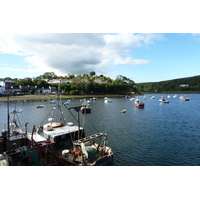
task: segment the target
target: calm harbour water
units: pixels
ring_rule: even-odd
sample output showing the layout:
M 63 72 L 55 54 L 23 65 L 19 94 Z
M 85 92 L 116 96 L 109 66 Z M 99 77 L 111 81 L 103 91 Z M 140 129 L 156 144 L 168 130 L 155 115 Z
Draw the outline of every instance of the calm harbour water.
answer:
M 86 136 L 96 133 L 96 130 L 107 133 L 108 137 L 108 144 L 112 149 L 114 153 L 114 164 L 118 166 L 200 166 L 200 94 L 190 94 L 185 96 L 190 97 L 190 101 L 179 101 L 180 94 L 175 99 L 172 93 L 168 99 L 171 103 L 162 105 L 159 101 L 161 94 L 156 94 L 154 99 L 150 99 L 148 94 L 146 100 L 143 100 L 143 96 L 139 97 L 140 100 L 145 103 L 145 109 L 139 109 L 134 106 L 134 102 L 124 98 L 112 98 L 112 103 L 104 103 L 103 98 L 99 98 L 91 103 L 92 113 L 86 115 L 85 126 Z M 10 111 L 13 111 L 16 105 L 16 110 L 22 109 L 23 110 L 19 117 L 23 127 L 25 122 L 29 122 L 29 131 L 31 131 L 33 125 L 39 126 L 43 120 L 54 106 L 47 101 L 35 101 L 10 103 Z M 5 128 L 6 120 L 6 102 L 0 102 L 1 117 L 0 126 L 1 130 Z M 66 115 L 67 121 L 75 122 L 65 107 L 63 110 Z M 70 105 L 73 106 L 81 105 L 80 99 L 72 99 Z M 46 107 L 42 108 L 37 108 L 35 107 L 42 104 Z M 119 112 L 124 109 L 128 111 L 123 114 Z M 83 117 L 80 112 L 81 122 L 83 121 Z M 167 95 L 163 95 L 167 98 Z

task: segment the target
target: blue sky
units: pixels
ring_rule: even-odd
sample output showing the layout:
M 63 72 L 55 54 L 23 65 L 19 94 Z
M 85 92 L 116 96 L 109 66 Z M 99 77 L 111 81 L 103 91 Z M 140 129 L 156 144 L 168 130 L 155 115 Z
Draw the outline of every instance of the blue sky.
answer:
M 37 33 L 31 34 L 28 33 L 24 34 L 0 34 L 0 78 L 10 77 L 13 78 L 36 77 L 44 73 L 53 71 L 58 75 L 89 73 L 91 71 L 95 71 L 97 75 L 103 74 L 115 79 L 117 75 L 123 75 L 133 80 L 137 83 L 144 82 L 153 82 L 200 75 L 200 58 L 199 54 L 200 50 L 200 34 L 184 33 L 146 33 L 142 34 L 138 33 L 102 33 L 98 34 L 94 33 L 41 33 Z

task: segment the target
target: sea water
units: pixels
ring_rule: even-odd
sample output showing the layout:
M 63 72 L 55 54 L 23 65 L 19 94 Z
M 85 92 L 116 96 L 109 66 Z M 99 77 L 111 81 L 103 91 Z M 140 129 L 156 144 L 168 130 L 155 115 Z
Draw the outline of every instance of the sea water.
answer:
M 145 103 L 145 108 L 136 108 L 134 102 L 129 99 L 123 98 L 112 98 L 112 103 L 104 103 L 103 97 L 91 102 L 92 113 L 84 115 L 80 112 L 79 115 L 81 125 L 85 127 L 86 136 L 94 134 L 97 132 L 103 132 L 107 133 L 108 139 L 108 146 L 111 147 L 114 153 L 114 165 L 121 166 L 200 166 L 200 94 L 187 94 L 191 101 L 182 101 L 179 99 L 180 95 L 173 99 L 174 94 L 170 94 L 170 98 L 167 98 L 168 95 L 164 95 L 167 100 L 169 100 L 169 104 L 163 104 L 158 101 L 164 94 L 153 94 L 155 99 L 150 98 L 151 94 L 148 94 L 144 101 L 143 96 L 138 96 L 139 100 Z M 46 101 L 19 101 L 10 103 L 10 111 L 17 110 L 23 110 L 18 114 L 22 127 L 28 121 L 28 131 L 32 131 L 33 124 L 38 128 L 44 119 L 52 116 L 53 112 L 53 105 Z M 0 102 L 1 117 L 0 126 L 1 130 L 6 128 L 7 118 L 7 109 L 6 102 Z M 71 111 L 74 117 L 70 114 L 67 108 L 63 108 L 63 115 L 66 121 L 77 123 L 74 118 L 78 118 L 78 113 L 72 110 Z M 79 98 L 75 98 L 70 101 L 70 106 L 78 106 L 82 104 Z M 45 108 L 36 108 L 37 106 L 43 104 Z M 120 113 L 122 109 L 127 109 L 126 113 Z

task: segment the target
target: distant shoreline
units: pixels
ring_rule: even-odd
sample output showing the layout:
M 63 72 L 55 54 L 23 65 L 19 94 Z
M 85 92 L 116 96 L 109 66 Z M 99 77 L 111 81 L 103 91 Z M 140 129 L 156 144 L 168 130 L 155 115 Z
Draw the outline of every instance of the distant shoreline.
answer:
M 41 100 L 56 99 L 60 98 L 55 95 L 20 95 L 18 96 L 10 96 L 9 99 L 10 101 L 14 101 L 27 100 L 25 101 L 32 100 Z M 86 98 L 91 98 L 95 97 L 98 98 L 111 97 L 109 98 L 118 97 L 132 96 L 136 96 L 139 94 L 131 95 L 125 95 L 109 94 L 105 94 L 103 95 L 61 95 L 61 99 L 66 100 L 64 99 L 68 99 L 79 98 L 77 99 Z M 141 96 L 149 94 L 184 94 L 199 94 L 200 92 L 188 92 L 190 91 L 184 92 L 179 92 L 174 91 L 170 92 L 144 92 L 140 94 Z M 7 101 L 7 96 L 0 96 L 0 101 Z
M 10 96 L 9 99 L 11 101 L 29 100 L 31 101 L 32 100 L 43 100 L 48 99 L 46 100 L 51 99 L 56 99 L 60 98 L 55 95 L 20 95 L 18 96 Z M 78 99 L 85 98 L 91 98 L 95 97 L 97 98 L 112 97 L 124 97 L 127 95 L 112 95 L 114 94 L 110 95 L 109 94 L 105 95 L 61 95 L 61 99 L 67 99 L 80 98 Z M 7 96 L 1 96 L 0 99 L 0 101 L 7 101 Z

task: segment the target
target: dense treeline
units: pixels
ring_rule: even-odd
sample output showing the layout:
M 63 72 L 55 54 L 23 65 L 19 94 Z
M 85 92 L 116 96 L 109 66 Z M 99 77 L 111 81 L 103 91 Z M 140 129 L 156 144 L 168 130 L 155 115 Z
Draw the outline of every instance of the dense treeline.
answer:
M 141 83 L 137 84 L 137 90 L 141 92 L 167 92 L 178 91 L 182 92 L 187 91 L 200 91 L 200 76 L 195 76 L 193 77 L 184 78 L 165 81 L 157 82 Z
M 136 89 L 133 84 L 124 82 L 120 82 L 112 81 L 111 82 L 103 83 L 86 82 L 76 83 L 61 83 L 60 85 L 60 91 L 64 94 L 69 94 L 73 95 L 78 94 L 129 94 L 136 91 Z M 57 84 L 52 84 L 52 86 L 54 86 L 59 87 L 59 85 Z

